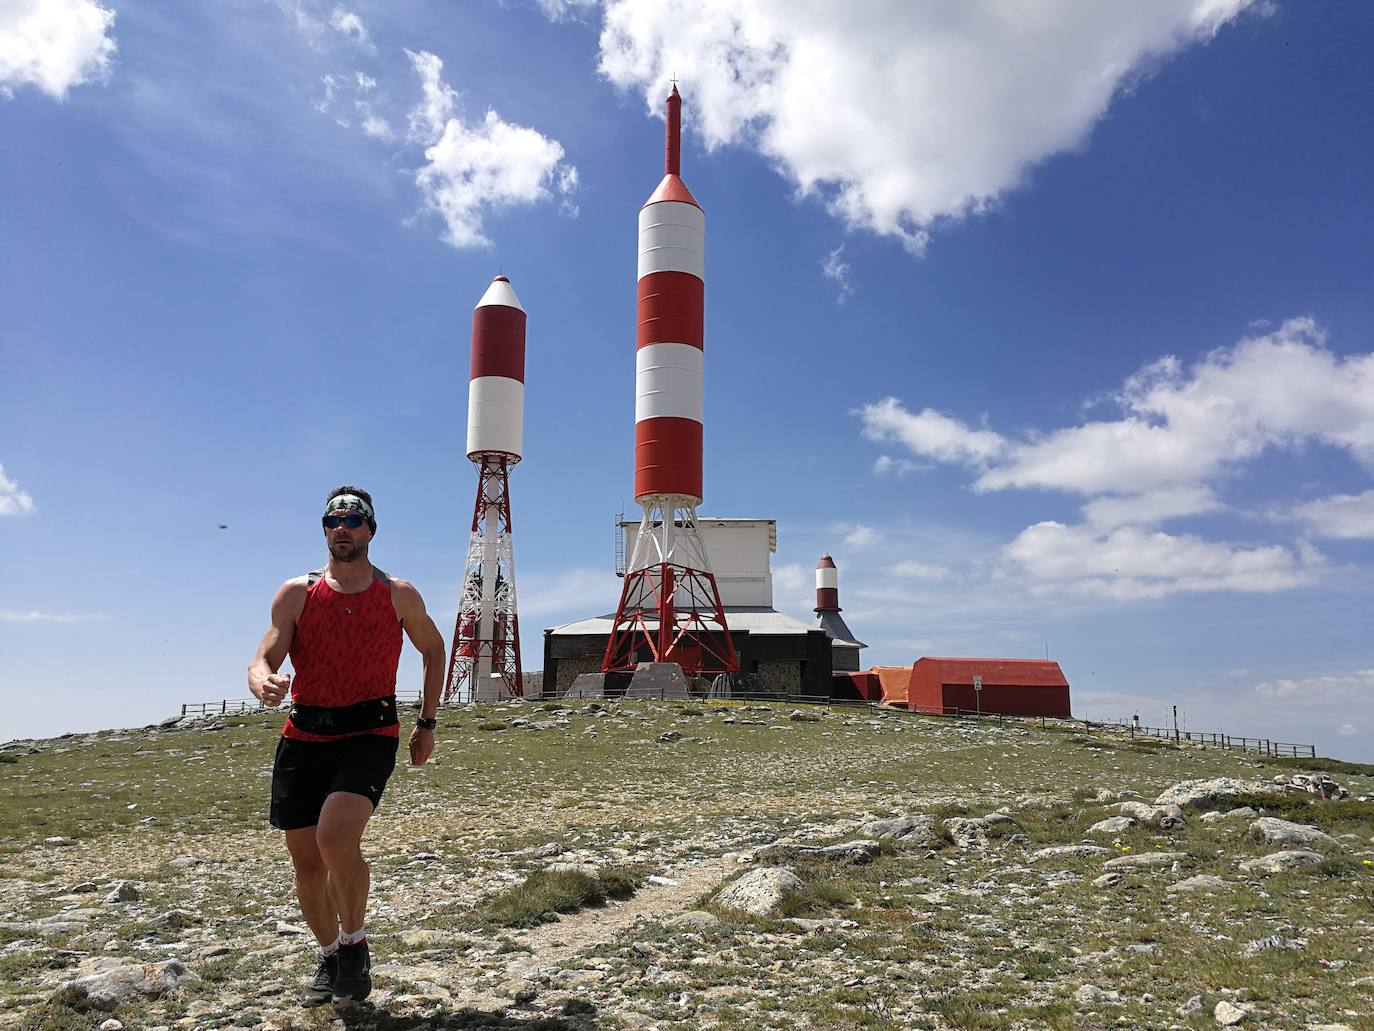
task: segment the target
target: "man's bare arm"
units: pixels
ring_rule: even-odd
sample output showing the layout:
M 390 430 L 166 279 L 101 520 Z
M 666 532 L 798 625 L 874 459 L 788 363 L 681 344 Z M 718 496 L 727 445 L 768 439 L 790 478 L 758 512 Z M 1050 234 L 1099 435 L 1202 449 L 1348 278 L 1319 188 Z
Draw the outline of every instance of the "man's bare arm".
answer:
M 422 654 L 424 671 L 421 716 L 428 718 L 436 715 L 446 672 L 447 655 L 443 637 L 426 610 L 422 597 L 413 585 L 406 581 L 397 579 L 393 583 L 393 602 L 405 632 L 413 645 Z
M 269 707 L 278 706 L 287 694 L 288 682 L 285 677 L 277 675 L 277 671 L 285 660 L 293 641 L 297 620 L 303 610 L 307 587 L 306 579 L 302 577 L 289 580 L 278 590 L 272 602 L 271 622 L 248 669 L 248 686 L 251 693 Z

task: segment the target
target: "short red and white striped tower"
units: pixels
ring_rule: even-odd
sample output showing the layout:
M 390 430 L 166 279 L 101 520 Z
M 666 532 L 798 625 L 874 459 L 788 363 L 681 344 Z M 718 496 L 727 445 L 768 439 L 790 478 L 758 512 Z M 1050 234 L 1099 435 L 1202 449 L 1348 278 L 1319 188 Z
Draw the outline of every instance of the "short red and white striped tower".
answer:
M 831 611 L 840 612 L 838 597 L 838 572 L 832 557 L 828 553 L 820 557 L 816 571 L 816 606 L 814 610 L 817 614 Z
M 467 454 L 478 470 L 478 484 L 464 579 L 452 643 L 444 700 L 485 700 L 522 696 L 522 690 L 509 483 L 509 469 L 520 461 L 522 452 L 526 314 L 506 276 L 497 276 L 474 309 L 468 407 Z
M 859 652 L 868 646 L 856 639 L 842 617 L 838 589 L 838 571 L 832 558 L 828 553 L 820 557 L 816 571 L 816 605 L 814 611 L 818 618 L 818 625 L 832 640 L 832 670 L 837 671 L 858 671 Z
M 697 508 L 703 497 L 703 424 L 704 212 L 680 177 L 680 96 L 674 84 L 667 101 L 665 175 L 639 214 L 636 380 L 635 497 L 644 513 L 629 561 L 615 621 L 602 664 L 603 672 L 634 670 L 639 660 L 679 664 L 688 676 L 738 671 L 739 663 L 698 523 Z

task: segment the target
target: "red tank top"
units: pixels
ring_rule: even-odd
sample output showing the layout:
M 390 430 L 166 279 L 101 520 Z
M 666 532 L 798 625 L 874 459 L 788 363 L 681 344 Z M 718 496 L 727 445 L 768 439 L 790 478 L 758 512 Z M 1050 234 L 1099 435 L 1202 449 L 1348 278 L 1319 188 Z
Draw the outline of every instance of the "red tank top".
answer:
M 402 641 L 402 630 L 392 602 L 390 579 L 376 578 L 365 591 L 346 595 L 331 588 L 323 576 L 310 586 L 289 653 L 295 673 L 292 685 L 292 700 L 303 705 L 341 707 L 394 694 Z M 311 741 L 337 740 L 338 736 L 322 736 L 297 729 L 288 717 L 283 734 L 289 738 Z M 399 728 L 394 725 L 365 732 L 399 737 Z

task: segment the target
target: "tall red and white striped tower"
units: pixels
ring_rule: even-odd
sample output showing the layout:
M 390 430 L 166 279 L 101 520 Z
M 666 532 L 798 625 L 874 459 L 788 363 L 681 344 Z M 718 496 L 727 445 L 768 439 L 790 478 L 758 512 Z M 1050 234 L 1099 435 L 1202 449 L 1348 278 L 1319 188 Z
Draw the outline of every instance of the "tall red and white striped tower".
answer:
M 687 675 L 738 671 L 739 664 L 699 527 L 697 509 L 703 498 L 703 424 L 704 212 L 680 177 L 681 98 L 675 84 L 667 100 L 665 175 L 639 214 L 636 370 L 635 496 L 644 513 L 626 571 L 622 594 L 602 666 L 604 672 L 633 670 L 641 657 L 680 665 Z
M 467 453 L 479 474 L 464 580 L 459 602 L 444 699 L 475 700 L 522 696 L 509 480 L 509 469 L 520 461 L 522 453 L 526 315 L 507 277 L 496 276 L 473 312 L 467 438 Z

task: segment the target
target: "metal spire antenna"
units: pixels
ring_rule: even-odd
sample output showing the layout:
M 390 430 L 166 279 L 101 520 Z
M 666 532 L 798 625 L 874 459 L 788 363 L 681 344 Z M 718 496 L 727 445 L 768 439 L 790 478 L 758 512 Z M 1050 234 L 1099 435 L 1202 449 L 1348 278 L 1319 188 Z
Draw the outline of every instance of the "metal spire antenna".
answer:
M 677 663 L 687 675 L 738 671 L 739 663 L 695 511 L 702 499 L 704 391 L 703 363 L 704 213 L 680 177 L 680 97 L 675 83 L 667 100 L 664 177 L 639 214 L 639 236 L 635 497 L 644 512 L 627 568 L 620 601 L 602 665 L 602 672 L 633 671 L 639 661 Z
M 478 471 L 476 500 L 444 695 L 445 702 L 518 697 L 523 695 L 515 586 L 509 472 L 521 458 L 523 427 L 525 313 L 506 277 L 500 275 L 492 282 L 473 314 L 467 452 Z

